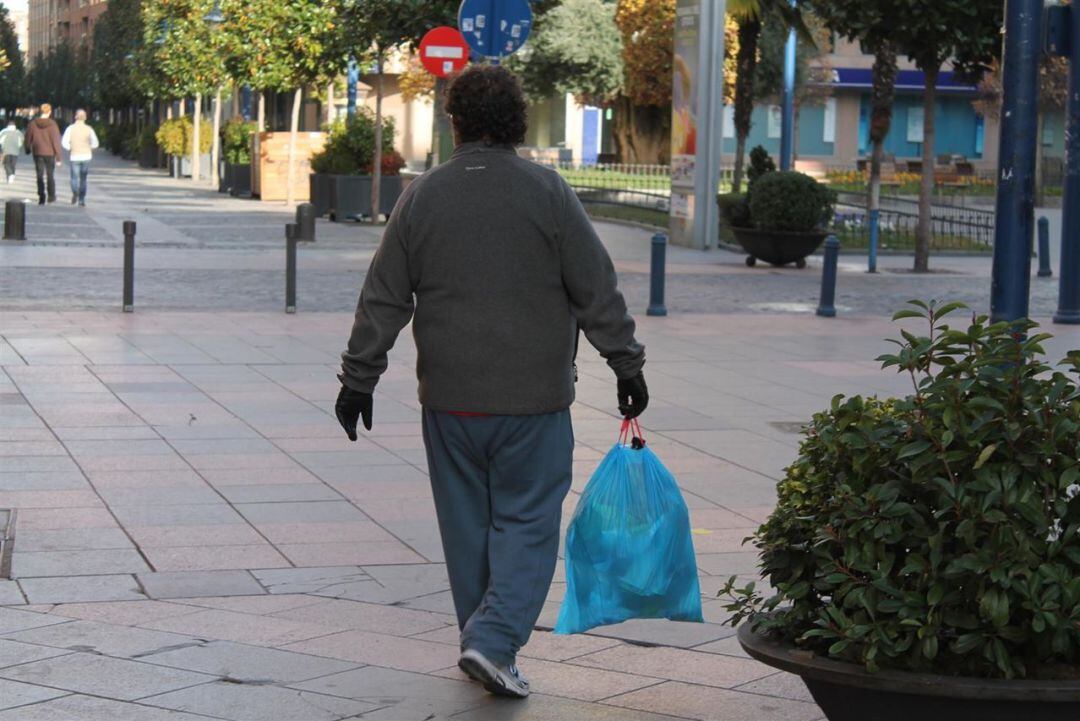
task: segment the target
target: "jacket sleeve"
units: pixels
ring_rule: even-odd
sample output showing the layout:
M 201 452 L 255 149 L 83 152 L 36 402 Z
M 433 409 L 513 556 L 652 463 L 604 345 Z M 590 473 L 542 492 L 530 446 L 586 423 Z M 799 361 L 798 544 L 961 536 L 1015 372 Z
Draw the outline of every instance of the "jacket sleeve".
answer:
M 393 346 L 399 333 L 410 320 L 414 310 L 413 285 L 410 277 L 403 208 L 407 203 L 399 202 L 389 220 L 380 245 L 372 261 L 360 294 L 352 330 L 346 350 L 342 354 L 342 372 L 338 377 L 345 386 L 360 392 L 371 393 L 388 364 L 387 353 Z
M 631 378 L 641 371 L 645 358 L 645 348 L 635 340 L 635 322 L 629 314 L 625 301 L 617 286 L 617 278 L 611 259 L 596 233 L 589 218 L 573 190 L 560 179 L 562 219 L 558 224 L 562 278 L 579 325 L 589 341 L 605 359 L 619 379 Z
M 32 154 L 32 146 L 34 135 L 34 127 L 31 122 L 27 127 L 24 137 L 25 149 L 27 154 Z
M 50 127 L 49 136 L 54 152 L 54 158 L 59 160 L 62 156 L 61 140 L 58 126 L 54 125 Z
M 71 126 L 69 126 L 64 132 L 61 139 L 61 146 L 63 149 L 70 150 L 70 136 Z
M 90 145 L 91 149 L 95 149 L 99 148 L 100 144 L 97 134 L 91 126 L 89 131 Z

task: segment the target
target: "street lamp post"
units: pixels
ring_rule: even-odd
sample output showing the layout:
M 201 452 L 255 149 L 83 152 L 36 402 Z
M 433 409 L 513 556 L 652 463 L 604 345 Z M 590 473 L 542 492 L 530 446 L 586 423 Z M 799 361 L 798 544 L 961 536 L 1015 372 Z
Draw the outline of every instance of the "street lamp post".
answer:
M 783 82 L 781 132 L 780 167 L 781 171 L 788 171 L 793 169 L 794 142 L 794 91 L 796 68 L 797 40 L 795 28 L 791 26 L 784 50 Z M 795 0 L 790 3 L 795 7 Z

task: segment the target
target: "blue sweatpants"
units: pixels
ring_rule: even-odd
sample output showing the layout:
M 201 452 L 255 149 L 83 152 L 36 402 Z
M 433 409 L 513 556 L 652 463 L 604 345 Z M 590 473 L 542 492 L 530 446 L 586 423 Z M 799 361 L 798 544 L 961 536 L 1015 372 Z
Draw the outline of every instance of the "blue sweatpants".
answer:
M 433 493 L 455 608 L 461 630 L 461 649 L 476 649 L 498 664 L 513 664 L 518 650 L 526 643 L 548 593 L 557 558 L 562 504 L 571 484 L 574 440 L 569 410 L 539 415 L 466 417 L 424 410 L 423 429 Z

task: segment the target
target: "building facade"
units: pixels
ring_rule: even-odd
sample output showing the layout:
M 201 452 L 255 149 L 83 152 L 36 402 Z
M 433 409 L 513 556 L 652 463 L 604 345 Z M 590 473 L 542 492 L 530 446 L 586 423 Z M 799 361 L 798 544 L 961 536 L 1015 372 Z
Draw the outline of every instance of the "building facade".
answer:
M 40 55 L 46 54 L 50 49 L 65 41 L 77 46 L 92 41 L 94 24 L 99 16 L 107 9 L 107 0 L 29 0 L 28 8 L 29 20 L 27 56 L 30 65 Z

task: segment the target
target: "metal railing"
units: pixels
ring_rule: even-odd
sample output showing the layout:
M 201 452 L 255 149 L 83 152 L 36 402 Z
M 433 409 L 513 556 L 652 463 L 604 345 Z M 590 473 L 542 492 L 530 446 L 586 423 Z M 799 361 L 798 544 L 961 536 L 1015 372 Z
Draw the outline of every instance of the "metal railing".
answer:
M 931 249 L 941 251 L 969 251 L 986 252 L 992 249 L 994 237 L 993 212 L 987 218 L 985 214 L 963 215 L 949 215 L 931 214 Z M 891 208 L 882 207 L 879 216 L 879 249 L 884 250 L 914 250 L 916 243 L 918 220 L 918 213 Z M 846 249 L 869 247 L 869 227 L 865 205 L 859 204 L 837 203 L 831 230 L 841 241 L 842 247 Z
M 931 205 L 931 217 L 936 219 L 957 221 L 979 227 L 987 226 L 993 229 L 996 213 L 991 209 L 961 205 L 935 200 Z M 880 208 L 918 215 L 918 200 L 883 193 L 880 197 Z M 840 204 L 853 206 L 866 206 L 866 194 L 839 191 L 837 195 Z

